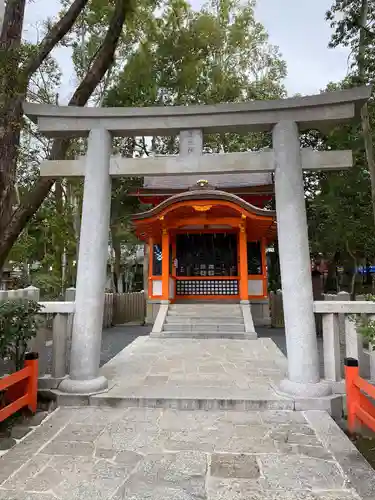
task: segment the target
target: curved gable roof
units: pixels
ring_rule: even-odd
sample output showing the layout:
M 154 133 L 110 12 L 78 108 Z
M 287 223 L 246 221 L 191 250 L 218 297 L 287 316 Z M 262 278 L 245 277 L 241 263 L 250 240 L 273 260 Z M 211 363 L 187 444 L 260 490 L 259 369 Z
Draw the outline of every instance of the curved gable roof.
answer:
M 234 203 L 243 209 L 253 214 L 265 217 L 276 218 L 276 212 L 259 208 L 245 201 L 241 198 L 231 193 L 212 189 L 195 189 L 193 190 L 184 192 L 172 196 L 155 207 L 147 211 L 134 215 L 132 220 L 139 221 L 157 216 L 167 208 L 174 204 L 190 201 L 203 200 L 220 200 Z

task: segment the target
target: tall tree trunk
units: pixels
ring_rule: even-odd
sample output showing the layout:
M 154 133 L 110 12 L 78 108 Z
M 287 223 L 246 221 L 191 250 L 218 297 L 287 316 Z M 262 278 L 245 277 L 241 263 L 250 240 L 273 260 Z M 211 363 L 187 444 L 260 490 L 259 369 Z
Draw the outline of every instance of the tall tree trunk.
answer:
M 23 116 L 22 103 L 25 99 L 28 85 L 30 78 L 47 58 L 53 49 L 72 27 L 78 16 L 89 0 L 75 0 L 61 19 L 52 27 L 39 45 L 37 50 L 23 65 L 21 58 L 21 42 L 24 19 L 26 0 L 8 0 L 4 13 L 4 19 L 2 25 L 0 41 L 0 178 L 0 233 L 3 237 L 13 216 L 14 196 L 14 190 L 17 160 Z M 4 262 L 5 258 L 0 258 L 0 271 Z
M 61 293 L 64 285 L 63 266 L 64 243 L 60 235 L 58 235 L 55 244 L 55 261 L 60 279 L 61 289 Z M 59 218 L 64 217 L 64 213 L 63 206 L 64 208 L 63 199 L 63 192 L 62 179 L 57 179 L 55 186 L 54 196 L 55 194 L 56 210 Z
M 365 148 L 367 161 L 371 182 L 371 194 L 373 214 L 374 223 L 375 225 L 375 166 L 371 126 L 368 109 L 368 105 L 366 102 L 361 111 L 361 122 Z M 365 71 L 365 66 L 366 60 L 365 56 L 366 46 L 366 40 L 367 34 L 366 29 L 369 7 L 368 0 L 362 0 L 360 12 L 360 29 L 359 36 L 358 57 L 357 61 L 358 65 L 358 73 L 361 84 L 366 84 Z
M 121 35 L 126 16 L 133 11 L 133 4 L 132 0 L 116 0 L 115 8 L 107 33 L 103 42 L 91 67 L 74 93 L 69 103 L 72 106 L 85 106 L 96 87 L 114 62 L 115 52 L 119 39 Z M 14 212 L 10 221 L 3 230 L 2 237 L 0 241 L 0 270 L 6 258 L 15 242 L 25 226 L 30 220 L 39 208 L 50 191 L 56 179 L 40 177 L 36 182 L 34 186 L 25 196 L 21 202 L 20 206 Z M 63 159 L 69 147 L 70 141 L 67 139 L 55 139 L 49 159 Z
M 0 234 L 3 234 L 5 226 L 10 219 L 14 203 L 14 191 L 17 156 L 22 119 L 22 106 L 18 95 L 22 92 L 18 75 L 18 68 L 20 64 L 20 49 L 25 10 L 26 0 L 9 0 L 5 10 L 0 39 L 0 154 Z
M 0 34 L 2 30 L 4 16 L 5 10 L 5 0 L 0 0 Z

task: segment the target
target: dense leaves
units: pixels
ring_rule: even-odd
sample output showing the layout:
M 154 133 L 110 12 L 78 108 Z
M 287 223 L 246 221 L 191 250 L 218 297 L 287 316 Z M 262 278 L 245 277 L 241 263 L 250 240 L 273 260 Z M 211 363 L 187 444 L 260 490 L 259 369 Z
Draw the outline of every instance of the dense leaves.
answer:
M 348 279 L 346 285 L 355 294 L 355 275 L 359 265 L 373 262 L 375 257 L 375 235 L 374 224 L 375 180 L 374 161 L 372 147 L 374 140 L 373 130 L 375 119 L 375 110 L 372 98 L 363 110 L 360 122 L 338 127 L 327 136 L 309 134 L 308 139 L 312 140 L 311 145 L 319 149 L 349 149 L 353 150 L 354 168 L 345 171 L 309 174 L 305 174 L 305 182 L 311 249 L 313 253 L 321 253 L 332 264 L 329 268 L 335 270 L 336 266 L 344 266 Z M 348 77 L 342 82 L 329 84 L 325 90 L 330 91 L 348 88 L 361 84 L 374 82 L 375 73 L 373 50 L 374 37 L 372 32 L 375 11 L 373 3 L 365 0 L 335 0 L 330 11 L 326 15 L 333 29 L 330 47 L 345 46 L 351 48 Z
M 38 314 L 41 310 L 41 306 L 37 302 L 30 300 L 8 300 L 0 303 L 0 355 L 2 359 L 6 358 L 10 358 L 16 371 L 23 367 L 25 356 L 28 346 L 29 341 L 36 336 L 39 325 Z

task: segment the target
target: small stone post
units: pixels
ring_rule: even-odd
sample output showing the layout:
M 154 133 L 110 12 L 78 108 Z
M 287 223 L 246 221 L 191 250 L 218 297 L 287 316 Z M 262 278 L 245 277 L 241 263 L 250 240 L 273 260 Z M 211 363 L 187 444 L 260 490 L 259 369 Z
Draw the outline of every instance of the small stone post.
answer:
M 87 152 L 79 252 L 77 275 L 77 280 L 71 349 L 70 376 L 61 383 L 59 389 L 64 392 L 86 394 L 99 392 L 107 388 L 109 382 L 103 377 L 98 375 L 100 358 L 104 303 L 104 294 L 108 253 L 108 239 L 111 197 L 111 182 L 109 173 L 111 148 L 111 134 L 102 128 L 92 129 L 89 135 Z
M 40 298 L 40 289 L 36 287 L 32 286 L 30 286 L 25 289 L 26 298 L 34 301 L 39 302 Z
M 279 251 L 284 311 L 285 326 L 288 360 L 288 378 L 282 381 L 280 387 L 283 392 L 303 397 L 319 397 L 330 393 L 329 385 L 320 383 L 319 365 L 315 321 L 313 310 L 313 295 L 305 202 L 298 126 L 295 122 L 284 121 L 276 124 L 273 130 L 273 142 L 275 162 L 275 187 L 278 228 Z
M 340 314 L 338 315 L 339 327 L 339 333 L 340 343 L 341 345 L 345 345 L 345 316 L 344 314 Z M 337 295 L 334 300 L 343 301 L 347 301 L 351 300 L 350 295 L 350 293 L 344 291 L 340 291 Z

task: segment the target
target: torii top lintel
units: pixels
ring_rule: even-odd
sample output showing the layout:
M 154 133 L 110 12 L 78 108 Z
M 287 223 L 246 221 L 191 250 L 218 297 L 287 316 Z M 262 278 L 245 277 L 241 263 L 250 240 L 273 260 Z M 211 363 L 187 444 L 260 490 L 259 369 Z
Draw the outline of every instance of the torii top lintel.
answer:
M 28 103 L 24 103 L 24 113 L 38 125 L 39 131 L 50 137 L 61 137 L 86 136 L 92 128 L 102 127 L 117 136 L 154 135 L 170 135 L 188 129 L 200 129 L 207 133 L 228 132 L 269 131 L 279 121 L 293 121 L 299 125 L 300 130 L 317 129 L 325 132 L 340 123 L 346 122 L 358 116 L 361 108 L 371 95 L 371 86 L 363 86 L 355 88 L 302 97 L 289 98 L 278 100 L 261 100 L 239 103 L 225 103 L 213 105 L 167 106 L 135 108 L 119 107 L 88 107 L 58 106 Z

